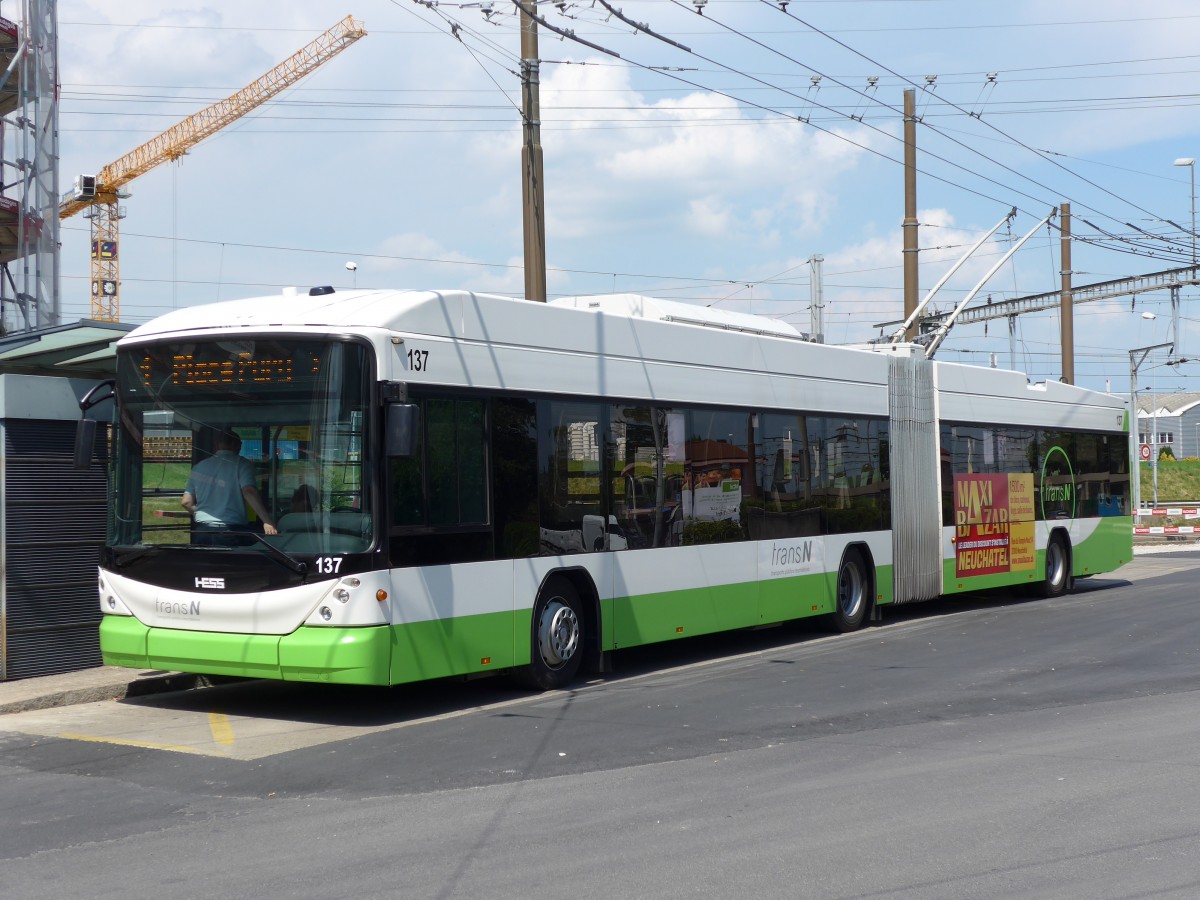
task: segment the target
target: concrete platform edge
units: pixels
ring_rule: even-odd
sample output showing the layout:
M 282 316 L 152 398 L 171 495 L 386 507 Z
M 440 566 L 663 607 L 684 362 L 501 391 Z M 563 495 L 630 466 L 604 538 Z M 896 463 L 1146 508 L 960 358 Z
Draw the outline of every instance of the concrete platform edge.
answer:
M 124 670 L 115 678 L 107 671 L 94 669 L 52 678 L 66 682 L 60 689 L 46 689 L 45 679 L 32 678 L 0 683 L 0 715 L 68 706 L 101 701 L 118 700 L 161 693 L 192 690 L 239 680 L 192 674 L 168 672 L 150 675 L 140 675 L 130 670 Z

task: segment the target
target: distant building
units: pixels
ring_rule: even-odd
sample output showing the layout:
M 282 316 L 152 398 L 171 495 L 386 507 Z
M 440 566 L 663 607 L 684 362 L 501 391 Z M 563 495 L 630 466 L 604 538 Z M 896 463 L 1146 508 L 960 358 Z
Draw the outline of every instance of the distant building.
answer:
M 1143 394 L 1138 396 L 1138 444 L 1155 445 L 1155 430 L 1157 430 L 1157 445 L 1160 449 L 1169 447 L 1176 458 L 1200 457 L 1200 392 L 1164 394 Z M 1157 416 L 1157 429 L 1154 423 Z

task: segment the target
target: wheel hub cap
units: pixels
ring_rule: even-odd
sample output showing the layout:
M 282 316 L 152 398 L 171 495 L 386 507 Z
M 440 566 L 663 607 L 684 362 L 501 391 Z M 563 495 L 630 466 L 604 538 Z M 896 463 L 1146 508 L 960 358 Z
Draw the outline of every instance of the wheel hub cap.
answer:
M 854 567 L 849 565 L 843 567 L 839 580 L 838 593 L 838 600 L 840 609 L 843 615 L 849 618 L 856 614 L 863 600 L 863 584 L 858 572 Z
M 538 635 L 539 651 L 544 662 L 551 667 L 558 667 L 572 658 L 578 648 L 580 633 L 578 617 L 572 608 L 556 600 L 550 602 L 543 611 L 538 626 Z

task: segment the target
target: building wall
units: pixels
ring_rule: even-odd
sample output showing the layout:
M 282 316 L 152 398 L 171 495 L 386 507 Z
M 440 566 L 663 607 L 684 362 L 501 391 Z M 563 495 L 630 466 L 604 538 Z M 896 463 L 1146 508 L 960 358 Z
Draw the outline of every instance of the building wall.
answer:
M 1178 459 L 1181 455 L 1179 444 L 1181 436 L 1181 426 L 1180 417 L 1160 415 L 1157 422 L 1158 442 L 1160 447 L 1169 447 Z M 1154 417 L 1150 415 L 1140 415 L 1139 420 L 1139 443 L 1151 444 L 1153 448 L 1155 427 Z

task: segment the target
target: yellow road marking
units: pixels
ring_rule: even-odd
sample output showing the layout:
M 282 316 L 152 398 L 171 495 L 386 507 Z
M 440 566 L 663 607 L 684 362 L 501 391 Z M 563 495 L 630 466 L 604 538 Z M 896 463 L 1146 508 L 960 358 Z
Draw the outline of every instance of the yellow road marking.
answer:
M 58 736 L 65 739 L 99 743 L 104 743 L 150 749 L 205 755 L 201 750 L 185 745 L 174 745 L 128 739 L 122 739 L 93 735 L 74 733 L 62 733 Z
M 216 712 L 210 712 L 208 715 L 210 728 L 215 742 L 223 746 L 230 746 L 236 741 L 231 724 L 227 716 Z

